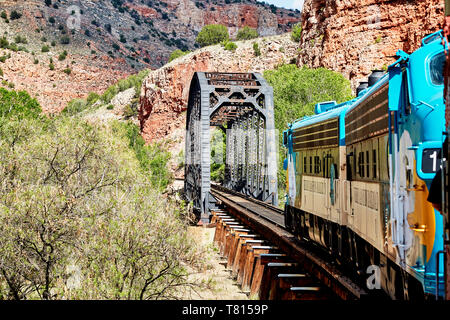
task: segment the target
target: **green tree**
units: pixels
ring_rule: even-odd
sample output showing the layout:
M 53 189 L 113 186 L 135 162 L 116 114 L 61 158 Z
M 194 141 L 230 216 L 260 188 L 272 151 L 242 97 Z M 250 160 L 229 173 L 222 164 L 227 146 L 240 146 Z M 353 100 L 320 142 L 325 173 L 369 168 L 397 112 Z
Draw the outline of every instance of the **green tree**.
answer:
M 301 38 L 302 30 L 301 24 L 299 23 L 295 25 L 294 26 L 291 33 L 291 39 L 295 42 L 300 42 Z
M 220 43 L 229 39 L 229 35 L 227 27 L 223 25 L 206 25 L 208 26 L 204 26 L 198 35 L 196 39 L 196 42 L 200 44 L 202 47 L 216 44 Z
M 246 26 L 244 27 L 238 31 L 236 39 L 239 40 L 248 40 L 253 39 L 258 37 L 259 35 L 256 29 L 251 28 L 248 26 Z
M 176 299 L 183 292 L 179 289 L 202 285 L 188 279 L 187 267 L 195 271 L 202 263 L 194 242 L 188 235 L 186 226 L 179 217 L 180 211 L 151 187 L 148 176 L 139 170 L 139 163 L 124 137 L 115 134 L 111 127 L 89 125 L 80 118 L 63 116 L 48 120 L 24 119 L 20 120 L 0 118 L 0 237 L 0 299 Z
M 339 103 L 347 101 L 353 98 L 350 83 L 345 77 L 336 72 L 328 70 L 324 68 L 312 69 L 305 67 L 299 68 L 295 65 L 284 65 L 274 70 L 269 70 L 264 72 L 264 77 L 274 89 L 275 121 L 275 126 L 279 133 L 279 155 L 278 176 L 280 188 L 283 188 L 286 180 L 282 164 L 285 157 L 285 151 L 282 145 L 282 132 L 287 129 L 287 124 L 304 116 L 313 114 L 315 104 L 325 101 L 336 101 Z
M 17 91 L 9 91 L 3 88 L 0 88 L 0 119 L 6 119 L 13 118 L 17 119 L 32 118 L 38 118 L 42 111 L 40 106 L 36 99 L 31 98 L 29 94 L 25 91 L 15 92 Z
M 226 149 L 226 136 L 222 130 L 216 128 L 212 131 L 211 138 L 211 166 L 210 164 L 211 170 L 211 180 L 221 183 L 224 179 L 225 175 Z

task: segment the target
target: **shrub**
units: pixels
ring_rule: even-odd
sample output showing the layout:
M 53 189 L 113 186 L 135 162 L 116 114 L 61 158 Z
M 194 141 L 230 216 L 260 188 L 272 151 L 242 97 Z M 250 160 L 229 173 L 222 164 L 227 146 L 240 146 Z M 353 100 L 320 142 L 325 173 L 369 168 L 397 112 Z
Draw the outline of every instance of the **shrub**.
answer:
M 19 35 L 18 35 L 13 39 L 15 39 L 15 43 L 20 44 L 20 43 L 24 44 L 27 44 L 28 42 L 26 38 Z
M 6 55 L 4 55 L 0 57 L 0 62 L 4 63 L 2 62 L 4 62 L 11 57 L 11 54 L 9 53 Z
M 259 35 L 256 29 L 251 28 L 247 26 L 246 26 L 238 31 L 236 39 L 239 40 L 248 40 L 253 39 L 258 37 Z
M 22 14 L 17 12 L 16 10 L 13 10 L 10 15 L 10 19 L 12 20 L 16 20 L 21 18 Z
M 72 71 L 70 68 L 67 68 L 62 71 L 68 75 L 70 75 Z
M 295 42 L 300 42 L 301 38 L 302 30 L 301 24 L 299 23 L 295 25 L 294 24 L 291 34 L 291 39 Z
M 260 52 L 259 44 L 256 42 L 254 42 L 253 45 L 254 54 L 256 57 L 261 55 L 261 50 Z
M 156 144 L 146 146 L 144 140 L 140 134 L 140 130 L 139 127 L 131 122 L 122 122 L 115 125 L 119 126 L 116 130 L 120 131 L 122 136 L 126 137 L 129 144 L 130 149 L 133 150 L 143 172 L 150 174 L 150 180 L 153 186 L 159 190 L 164 190 L 168 185 L 170 183 L 171 177 L 167 167 L 167 163 L 170 158 L 170 152 L 163 150 L 160 145 Z
M 168 62 L 170 62 L 191 52 L 192 51 L 183 51 L 179 49 L 178 49 L 174 51 L 173 51 L 170 56 Z
M 230 41 L 226 41 L 222 43 L 223 46 L 225 50 L 231 51 L 235 51 L 237 47 L 237 46 L 234 42 Z
M 16 43 L 10 43 L 9 48 L 11 50 L 15 52 L 19 51 L 19 48 Z
M 48 52 L 50 51 L 49 47 L 47 45 L 43 45 L 41 50 L 43 53 Z
M 87 103 L 85 100 L 81 99 L 74 99 L 70 101 L 64 109 L 63 108 L 62 114 L 69 115 L 75 115 L 81 112 L 86 109 L 87 105 Z
M 9 48 L 10 44 L 8 40 L 7 40 L 5 36 L 4 35 L 1 39 L 0 37 L 0 48 L 7 49 Z
M 88 95 L 87 100 L 86 98 L 87 102 L 88 105 L 92 105 L 99 100 L 100 96 L 100 95 L 95 92 L 90 92 Z
M 202 46 L 207 46 L 216 44 L 220 43 L 229 39 L 229 35 L 227 27 L 223 25 L 206 25 L 208 26 L 204 26 L 198 35 L 196 39 L 196 42 Z
M 121 79 L 117 82 L 118 92 L 122 92 L 132 87 L 133 85 L 133 80 L 135 80 L 131 77 L 127 77 L 129 78 Z
M 49 65 L 49 69 L 53 71 L 54 69 L 55 71 L 55 67 L 53 63 L 50 63 Z
M 109 104 L 114 97 L 118 93 L 119 93 L 118 87 L 114 85 L 112 85 L 101 95 L 101 99 L 106 103 Z
M 53 24 L 56 22 L 54 17 L 50 17 L 49 20 L 50 23 Z
M 139 163 L 125 136 L 123 126 L 117 125 L 115 130 L 91 126 L 77 118 L 61 117 L 44 126 L 35 121 L 12 121 L 0 127 L 0 180 L 4 182 L 0 187 L 0 296 L 7 299 L 157 299 L 165 299 L 179 297 L 179 287 L 194 285 L 187 278 L 187 268 L 194 268 L 200 264 L 200 256 L 195 249 L 194 242 L 188 238 L 186 225 L 180 220 L 178 210 L 153 189 L 148 175 L 139 170 Z M 14 167 L 14 175 L 9 169 Z
M 58 60 L 61 61 L 62 61 L 66 59 L 67 55 L 68 54 L 66 50 L 65 50 L 59 55 Z
M 63 44 L 69 44 L 70 42 L 70 40 L 69 36 L 63 36 L 60 41 L 62 45 Z
M 0 67 L 0 76 L 3 76 L 4 74 L 2 69 Z
M 3 18 L 4 20 L 8 19 L 8 17 L 6 11 L 2 11 L 0 15 L 2 19 Z

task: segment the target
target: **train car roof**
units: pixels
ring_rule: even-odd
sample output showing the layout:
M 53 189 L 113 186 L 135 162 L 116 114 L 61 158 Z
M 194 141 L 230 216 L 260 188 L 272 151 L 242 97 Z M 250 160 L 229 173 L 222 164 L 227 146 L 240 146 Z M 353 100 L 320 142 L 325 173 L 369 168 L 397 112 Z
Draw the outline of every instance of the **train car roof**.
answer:
M 342 104 L 337 106 L 331 110 L 318 114 L 310 116 L 306 116 L 298 120 L 294 121 L 294 122 L 291 126 L 292 131 L 293 130 L 299 128 L 308 126 L 317 123 L 338 117 L 342 112 L 348 108 L 349 104 L 348 102 Z
M 389 73 L 385 73 L 375 84 L 361 92 L 360 94 L 354 101 L 346 110 L 346 111 L 350 111 L 355 108 L 369 97 L 376 91 L 384 85 L 389 81 Z
M 369 97 L 373 92 L 377 90 L 388 81 L 389 77 L 386 73 L 381 79 L 372 86 L 368 88 L 361 92 L 359 96 L 353 99 L 343 103 L 337 105 L 332 109 L 328 111 L 310 116 L 306 116 L 298 120 L 294 121 L 290 128 L 293 130 L 331 119 L 336 118 L 340 116 L 345 116 L 346 112 L 354 108 Z

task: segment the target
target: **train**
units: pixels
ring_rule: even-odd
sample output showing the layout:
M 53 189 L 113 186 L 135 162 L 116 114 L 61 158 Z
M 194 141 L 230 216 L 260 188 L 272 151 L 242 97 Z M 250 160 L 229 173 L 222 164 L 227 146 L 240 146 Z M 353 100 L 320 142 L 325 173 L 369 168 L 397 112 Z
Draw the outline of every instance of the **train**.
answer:
M 335 257 L 335 261 L 350 272 L 370 293 L 379 294 L 402 300 L 419 300 L 444 297 L 444 263 L 440 255 L 444 247 L 443 216 L 428 200 L 431 184 L 443 163 L 443 143 L 446 138 L 443 70 L 446 58 L 443 44 L 445 39 L 441 30 L 423 38 L 420 47 L 409 55 L 400 49 L 396 55 L 397 60 L 385 70 L 376 70 L 369 77 L 368 82 L 359 84 L 356 98 L 339 104 L 333 101 L 319 103 L 315 106 L 314 115 L 301 118 L 291 123 L 283 133 L 283 145 L 286 149 L 285 167 L 287 180 L 284 211 L 286 228 L 300 239 L 317 245 Z

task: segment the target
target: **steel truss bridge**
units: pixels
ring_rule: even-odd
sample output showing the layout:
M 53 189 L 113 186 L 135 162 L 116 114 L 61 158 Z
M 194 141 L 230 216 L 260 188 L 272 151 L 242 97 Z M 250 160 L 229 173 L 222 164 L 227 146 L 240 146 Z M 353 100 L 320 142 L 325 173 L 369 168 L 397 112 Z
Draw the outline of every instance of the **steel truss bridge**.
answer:
M 209 222 L 210 210 L 216 208 L 216 200 L 211 193 L 211 179 L 210 174 L 211 158 L 210 131 L 211 127 L 217 127 L 226 133 L 226 153 L 224 186 L 230 189 L 274 205 L 278 205 L 277 184 L 277 138 L 274 122 L 273 90 L 259 73 L 224 73 L 196 72 L 193 77 L 190 86 L 187 114 L 186 130 L 185 167 L 185 190 L 188 200 L 192 201 L 203 222 Z

